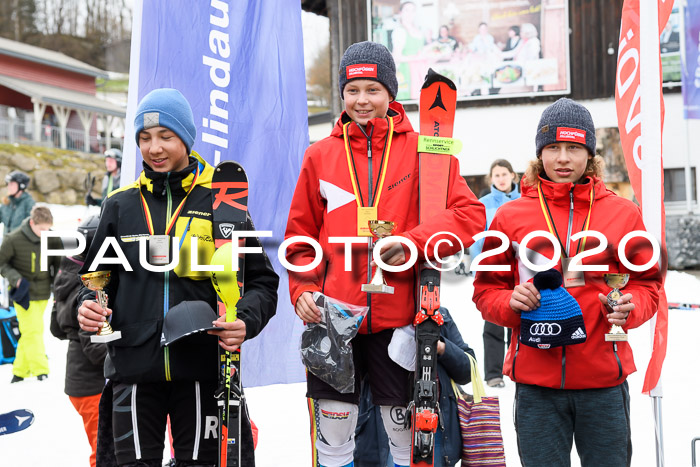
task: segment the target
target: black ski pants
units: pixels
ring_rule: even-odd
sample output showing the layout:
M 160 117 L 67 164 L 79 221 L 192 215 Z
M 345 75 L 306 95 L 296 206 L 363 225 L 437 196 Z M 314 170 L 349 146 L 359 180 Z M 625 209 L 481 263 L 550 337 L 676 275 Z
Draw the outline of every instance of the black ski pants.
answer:
M 569 467 L 573 440 L 583 467 L 617 467 L 630 466 L 632 452 L 630 418 L 630 404 L 628 383 L 626 381 L 617 386 L 605 388 L 570 390 L 555 389 L 516 383 L 515 420 L 519 453 L 523 467 Z
M 483 339 L 484 347 L 484 368 L 485 380 L 489 380 L 495 378 L 499 378 L 503 376 L 503 366 L 505 355 L 505 349 L 510 343 L 512 329 L 503 327 L 492 323 L 488 321 L 484 321 Z

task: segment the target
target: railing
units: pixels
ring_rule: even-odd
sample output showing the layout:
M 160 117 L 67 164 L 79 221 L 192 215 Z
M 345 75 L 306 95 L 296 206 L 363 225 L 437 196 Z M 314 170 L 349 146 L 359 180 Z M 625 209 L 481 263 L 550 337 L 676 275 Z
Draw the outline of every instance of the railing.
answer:
M 55 148 L 61 148 L 61 131 L 59 127 L 50 125 L 42 124 L 38 135 L 35 136 L 34 125 L 23 120 L 7 118 L 0 118 L 0 142 L 9 143 L 15 143 Z M 66 149 L 80 151 L 85 151 L 85 135 L 83 130 L 68 128 L 66 130 Z M 102 153 L 106 148 L 104 139 L 94 136 L 90 136 L 89 143 L 90 153 Z M 123 143 L 122 139 L 114 137 L 111 141 L 111 146 L 121 148 Z

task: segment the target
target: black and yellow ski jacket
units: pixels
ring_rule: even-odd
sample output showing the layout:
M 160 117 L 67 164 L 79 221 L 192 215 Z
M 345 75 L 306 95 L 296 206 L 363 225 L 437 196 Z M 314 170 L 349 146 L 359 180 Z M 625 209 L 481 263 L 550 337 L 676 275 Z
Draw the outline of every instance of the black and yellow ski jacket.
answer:
M 207 271 L 193 271 L 190 264 L 192 236 L 198 239 L 198 265 L 208 265 L 213 253 L 211 183 L 214 168 L 192 151 L 189 166 L 181 172 L 155 173 L 146 164 L 138 180 L 111 193 L 103 204 L 100 222 L 80 273 L 98 270 L 111 270 L 111 279 L 105 289 L 113 312 L 111 324 L 114 329 L 121 331 L 122 337 L 107 344 L 108 354 L 105 364 L 105 377 L 124 383 L 181 380 L 215 380 L 217 376 L 217 337 L 203 333 L 191 335 L 167 347 L 160 346 L 163 320 L 169 309 L 185 300 L 204 300 L 216 310 L 216 295 Z M 278 277 L 265 254 L 246 254 L 245 259 L 245 292 L 238 304 L 238 317 L 246 323 L 246 340 L 257 336 L 276 311 Z M 180 264 L 170 272 L 151 272 L 142 267 L 139 258 L 139 240 L 152 234 L 163 235 L 168 230 L 172 247 L 174 236 L 178 238 Z M 80 300 L 94 299 L 94 293 L 83 287 Z M 245 246 L 260 247 L 258 238 L 247 238 Z M 97 256 L 104 242 L 113 242 L 104 255 Z M 123 252 L 122 260 L 117 260 L 119 252 Z M 126 270 L 125 259 L 132 270 Z M 249 229 L 254 230 L 249 216 Z M 96 257 L 101 264 L 92 264 Z

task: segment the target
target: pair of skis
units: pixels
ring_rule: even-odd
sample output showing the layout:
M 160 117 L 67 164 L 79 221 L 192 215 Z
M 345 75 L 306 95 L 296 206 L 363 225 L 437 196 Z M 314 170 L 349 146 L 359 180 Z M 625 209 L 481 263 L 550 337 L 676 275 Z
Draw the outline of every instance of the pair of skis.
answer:
M 236 305 L 243 290 L 243 280 L 244 260 L 238 257 L 238 272 L 233 271 L 232 242 L 232 235 L 234 231 L 246 230 L 247 218 L 248 180 L 245 172 L 239 164 L 233 161 L 223 161 L 216 166 L 212 180 L 213 236 L 216 250 L 212 259 L 212 264 L 224 265 L 224 271 L 211 273 L 211 279 L 218 296 L 219 314 L 225 313 L 227 323 L 237 319 Z M 244 405 L 244 397 L 241 382 L 241 369 L 240 350 L 230 351 L 219 349 L 220 384 L 216 394 L 219 408 L 219 467 L 241 467 L 241 457 L 242 412 Z
M 434 454 L 435 436 L 440 420 L 437 377 L 437 345 L 443 320 L 440 310 L 440 272 L 424 263 L 421 267 L 418 295 L 418 310 L 414 319 L 417 353 L 415 374 L 414 397 L 409 406 L 412 439 L 411 466 L 434 466 Z M 450 160 L 449 154 L 455 154 L 461 147 L 459 141 L 451 140 L 456 106 L 456 87 L 452 81 L 430 69 L 420 93 L 419 181 L 420 223 L 425 221 L 446 208 Z

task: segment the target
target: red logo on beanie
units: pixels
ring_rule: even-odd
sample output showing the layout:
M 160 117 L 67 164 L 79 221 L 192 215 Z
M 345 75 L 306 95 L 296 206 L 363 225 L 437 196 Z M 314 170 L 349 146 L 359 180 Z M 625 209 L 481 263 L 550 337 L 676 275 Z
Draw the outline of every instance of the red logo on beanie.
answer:
M 356 64 L 354 65 L 348 65 L 346 68 L 346 79 L 365 78 L 377 78 L 377 64 Z
M 562 127 L 558 127 L 557 132 L 556 141 L 570 141 L 586 145 L 586 131 L 574 128 Z

